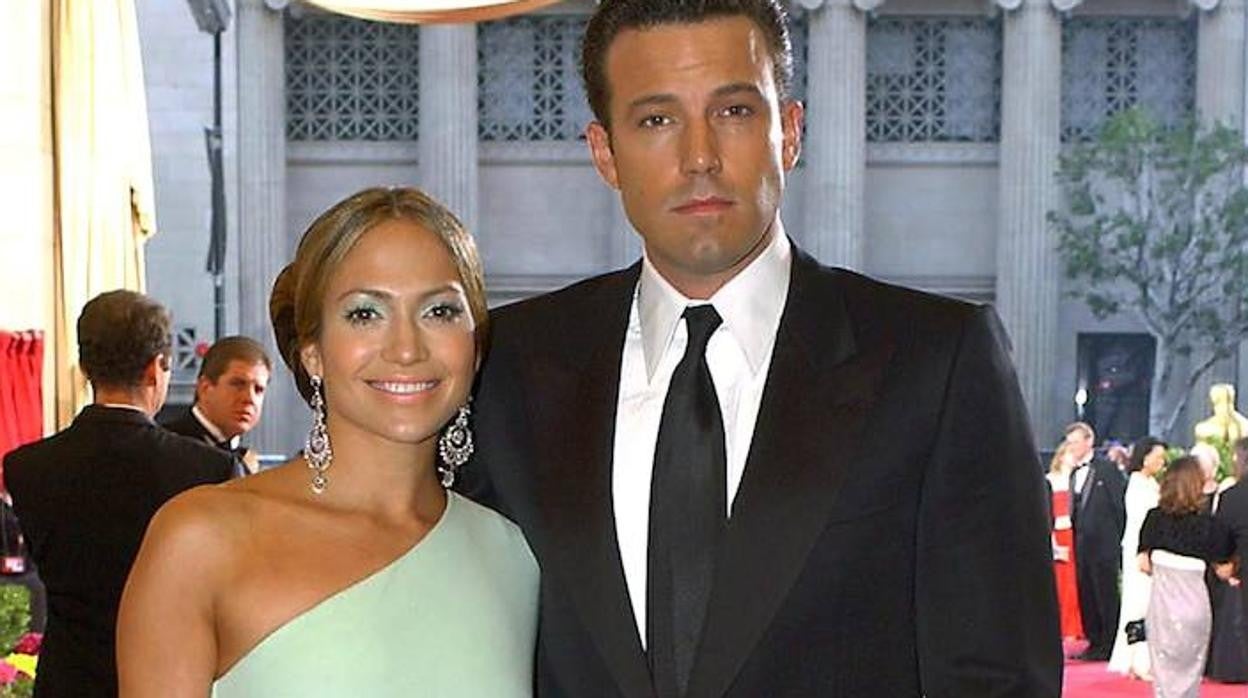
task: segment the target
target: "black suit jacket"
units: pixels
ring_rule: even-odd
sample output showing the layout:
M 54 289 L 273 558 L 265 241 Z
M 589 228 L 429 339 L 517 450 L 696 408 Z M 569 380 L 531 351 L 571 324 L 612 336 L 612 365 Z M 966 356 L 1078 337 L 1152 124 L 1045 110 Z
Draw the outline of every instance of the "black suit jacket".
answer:
M 1062 659 L 1042 477 L 1016 380 L 995 315 L 989 310 L 872 281 L 846 271 L 823 268 L 795 249 L 791 284 L 745 470 L 717 565 L 702 646 L 687 691 L 690 698 L 781 696 L 928 696 L 932 697 L 1059 696 Z M 465 472 L 465 488 L 521 524 L 542 565 L 542 590 L 537 684 L 541 696 L 642 698 L 653 694 L 640 638 L 633 618 L 615 534 L 611 487 L 613 433 L 622 346 L 639 265 L 499 310 L 493 315 L 493 341 L 476 395 L 478 455 Z
M 213 436 L 200 422 L 192 412 L 189 407 L 177 418 L 166 422 L 162 422 L 161 425 L 175 433 L 195 439 L 207 445 L 217 448 L 221 448 L 221 444 Z
M 163 427 L 177 434 L 191 438 L 229 454 L 234 462 L 232 473 L 233 477 L 242 477 L 250 474 L 240 454 L 229 448 L 227 444 L 219 443 L 216 439 L 195 416 L 189 407 L 178 418 L 162 423 Z
M 1083 488 L 1077 496 L 1073 494 L 1074 474 L 1072 474 L 1072 498 L 1071 517 L 1075 535 L 1075 548 L 1078 558 L 1108 562 L 1121 563 L 1121 540 L 1124 532 L 1126 519 L 1125 506 L 1126 477 L 1112 462 L 1095 458 L 1086 466 L 1089 470 Z
M 1242 480 L 1228 489 L 1220 497 L 1216 517 L 1228 525 L 1233 532 L 1239 564 L 1237 574 L 1245 583 L 1239 587 L 1245 598 L 1245 612 L 1248 613 L 1248 483 Z
M 42 698 L 116 696 L 115 627 L 120 595 L 149 520 L 162 504 L 179 492 L 197 485 L 228 480 L 233 463 L 229 455 L 168 432 L 137 410 L 87 406 L 67 430 L 9 453 L 4 460 L 5 480 L 29 548 L 48 593 L 48 618 L 36 681 L 36 694 Z

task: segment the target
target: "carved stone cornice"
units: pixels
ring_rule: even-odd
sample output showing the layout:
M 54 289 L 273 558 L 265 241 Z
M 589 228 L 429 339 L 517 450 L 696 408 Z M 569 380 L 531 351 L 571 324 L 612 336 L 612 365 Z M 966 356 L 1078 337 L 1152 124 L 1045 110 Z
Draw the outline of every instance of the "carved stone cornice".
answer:
M 1050 0 L 1054 9 L 1060 12 L 1068 12 L 1072 10 L 1083 2 L 1083 0 Z M 993 0 L 997 6 L 1006 11 L 1012 11 L 1017 9 L 1023 5 L 1024 0 Z M 1215 2 L 1218 0 L 1211 0 Z
M 871 12 L 877 9 L 884 4 L 887 0 L 797 0 L 798 4 L 808 11 L 816 10 L 827 4 L 832 4 L 851 5 L 861 11 L 866 12 Z

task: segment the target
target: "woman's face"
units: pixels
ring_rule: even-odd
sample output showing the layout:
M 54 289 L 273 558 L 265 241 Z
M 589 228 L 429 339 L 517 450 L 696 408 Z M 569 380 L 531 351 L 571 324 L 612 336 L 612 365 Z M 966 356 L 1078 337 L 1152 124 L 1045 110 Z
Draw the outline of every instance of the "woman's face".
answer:
M 1166 452 L 1165 447 L 1158 445 L 1154 445 L 1144 457 L 1142 467 L 1142 471 L 1145 475 L 1152 476 L 1159 472 L 1164 467 L 1166 459 Z
M 384 221 L 363 235 L 330 278 L 323 301 L 321 335 L 303 351 L 309 374 L 323 376 L 330 427 L 335 430 L 358 430 L 391 441 L 416 444 L 431 439 L 467 399 L 476 367 L 473 320 L 458 271 L 447 248 L 435 234 L 404 218 Z

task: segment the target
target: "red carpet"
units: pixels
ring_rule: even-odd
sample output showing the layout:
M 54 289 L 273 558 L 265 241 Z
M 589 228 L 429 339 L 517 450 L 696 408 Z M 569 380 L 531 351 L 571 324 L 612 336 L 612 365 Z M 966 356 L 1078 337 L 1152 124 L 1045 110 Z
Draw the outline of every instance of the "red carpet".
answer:
M 1103 698 L 1126 697 L 1149 698 L 1153 695 L 1151 684 L 1140 680 L 1133 680 L 1107 671 L 1107 662 L 1084 662 L 1076 660 L 1066 660 L 1063 698 Z M 1205 681 L 1201 688 L 1201 698 L 1248 698 L 1248 685 L 1233 685 L 1221 684 Z M 1067 655 L 1081 648 L 1074 645 L 1066 645 Z

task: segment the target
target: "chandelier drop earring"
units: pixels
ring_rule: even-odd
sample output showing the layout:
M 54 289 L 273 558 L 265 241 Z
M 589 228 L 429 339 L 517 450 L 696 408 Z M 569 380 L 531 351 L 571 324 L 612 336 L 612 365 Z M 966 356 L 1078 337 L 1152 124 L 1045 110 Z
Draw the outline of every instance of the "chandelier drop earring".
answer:
M 439 452 L 442 462 L 438 467 L 442 486 L 448 489 L 453 485 L 457 470 L 465 464 L 474 451 L 473 435 L 469 424 L 470 408 L 468 403 L 459 408 L 456 416 L 452 423 L 447 426 L 439 438 Z
M 314 375 L 309 378 L 312 388 L 311 405 L 313 416 L 313 423 L 306 441 L 304 454 L 309 467 L 314 473 L 311 484 L 312 493 L 322 495 L 328 485 L 326 473 L 332 462 L 333 455 L 325 422 L 326 413 L 323 392 L 323 379 L 319 376 Z

